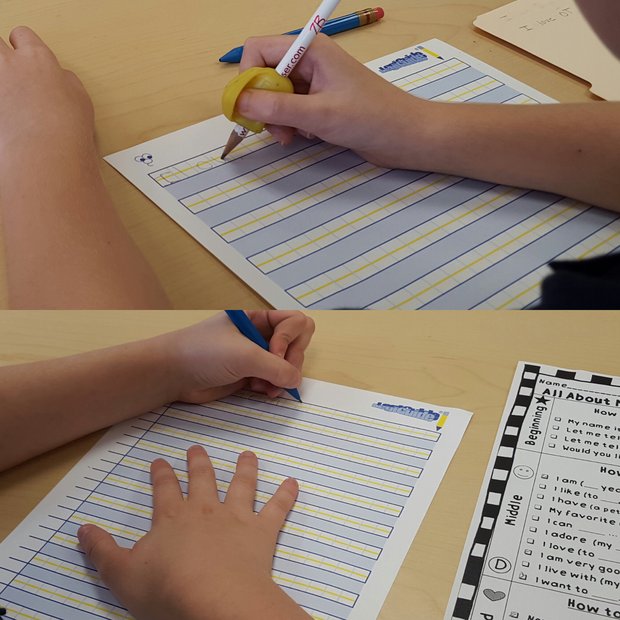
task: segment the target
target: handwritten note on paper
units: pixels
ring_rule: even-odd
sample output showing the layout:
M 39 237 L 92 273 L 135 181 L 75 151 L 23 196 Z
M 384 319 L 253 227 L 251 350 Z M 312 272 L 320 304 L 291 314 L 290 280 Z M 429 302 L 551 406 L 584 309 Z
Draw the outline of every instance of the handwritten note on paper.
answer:
M 301 389 L 303 403 L 284 398 L 271 400 L 247 392 L 202 405 L 176 403 L 112 429 L 9 538 L 0 545 L 0 606 L 8 608 L 7 620 L 59 619 L 64 620 L 130 620 L 130 615 L 104 586 L 77 544 L 76 531 L 82 523 L 95 523 L 111 532 L 124 546 L 130 546 L 149 530 L 151 513 L 149 465 L 157 456 L 169 460 L 187 490 L 185 450 L 193 444 L 205 445 L 214 465 L 221 497 L 229 487 L 238 453 L 249 448 L 259 456 L 260 466 L 256 507 L 260 509 L 286 476 L 294 476 L 300 483 L 300 496 L 280 535 L 273 565 L 273 579 L 316 620 L 375 620 L 471 416 L 460 409 L 443 410 L 444 419 L 427 415 L 423 420 L 380 409 L 373 404 L 389 402 L 393 407 L 434 412 L 436 407 L 412 401 L 305 379 Z
M 620 100 L 620 82 L 617 78 L 620 73 L 620 62 L 603 44 L 581 13 L 574 0 L 519 0 L 482 15 L 475 20 L 475 26 L 583 79 L 592 85 L 591 92 L 607 100 Z
M 513 382 L 466 545 L 446 618 L 450 620 L 499 619 L 584 620 L 588 617 L 620 618 L 620 378 L 520 362 Z

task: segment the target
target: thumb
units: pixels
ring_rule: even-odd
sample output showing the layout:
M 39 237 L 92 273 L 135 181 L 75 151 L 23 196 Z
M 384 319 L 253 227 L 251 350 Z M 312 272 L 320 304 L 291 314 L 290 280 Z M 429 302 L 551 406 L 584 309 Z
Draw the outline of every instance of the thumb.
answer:
M 309 95 L 282 93 L 272 91 L 253 89 L 249 89 L 242 92 L 237 101 L 237 111 L 247 118 L 273 125 L 287 126 L 313 133 L 317 133 L 316 129 L 321 126 L 320 122 L 323 114 L 315 96 Z
M 255 377 L 266 381 L 277 387 L 286 388 L 290 388 L 297 387 L 301 381 L 301 373 L 297 368 L 287 361 L 280 357 L 261 348 L 254 346 L 251 352 L 243 356 L 243 367 L 241 370 L 244 376 L 249 377 Z
M 79 527 L 77 534 L 79 542 L 87 557 L 99 572 L 103 581 L 109 586 L 112 575 L 119 577 L 118 572 L 119 564 L 124 556 L 128 551 L 120 547 L 109 533 L 96 525 L 89 524 Z

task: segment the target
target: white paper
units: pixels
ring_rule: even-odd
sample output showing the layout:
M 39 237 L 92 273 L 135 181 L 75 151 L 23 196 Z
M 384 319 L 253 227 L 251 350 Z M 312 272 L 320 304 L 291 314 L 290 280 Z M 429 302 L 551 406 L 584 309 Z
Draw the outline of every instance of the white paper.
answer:
M 446 615 L 450 620 L 585 620 L 589 618 L 620 618 L 620 378 L 521 362 L 517 369 L 500 425 Z
M 57 618 L 67 620 L 117 619 L 130 617 L 100 582 L 78 547 L 75 532 L 81 523 L 96 523 L 115 535 L 120 544 L 129 546 L 150 528 L 151 502 L 148 466 L 157 456 L 169 459 L 185 486 L 185 449 L 196 443 L 206 446 L 213 461 L 222 498 L 231 477 L 238 452 L 251 448 L 260 460 L 257 510 L 288 475 L 300 481 L 300 496 L 280 535 L 273 566 L 274 579 L 317 620 L 372 620 L 376 617 L 470 419 L 469 413 L 306 379 L 301 388 L 302 404 L 288 398 L 270 400 L 247 393 L 204 405 L 176 403 L 112 429 L 0 546 L 0 604 L 8 609 L 7 619 Z
M 620 246 L 620 216 L 557 196 L 427 172 L 388 170 L 369 164 L 350 151 L 321 142 L 299 139 L 284 149 L 265 133 L 248 138 L 223 163 L 219 157 L 233 125 L 220 116 L 106 157 L 107 161 L 244 281 L 275 307 L 323 309 L 416 309 L 523 308 L 538 301 L 540 280 L 549 273 L 547 263 L 558 258 L 579 258 L 608 253 Z M 432 40 L 373 61 L 367 65 L 399 87 L 419 97 L 447 102 L 526 104 L 549 103 L 553 100 L 440 40 Z

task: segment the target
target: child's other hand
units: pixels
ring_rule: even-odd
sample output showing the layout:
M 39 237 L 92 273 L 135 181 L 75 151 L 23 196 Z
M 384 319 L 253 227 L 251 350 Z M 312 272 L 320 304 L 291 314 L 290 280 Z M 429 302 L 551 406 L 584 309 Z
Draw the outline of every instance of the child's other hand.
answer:
M 72 72 L 63 69 L 52 52 L 34 32 L 26 27 L 18 27 L 11 32 L 9 40 L 12 47 L 0 38 L 0 157 L 2 161 L 15 161 L 23 166 L 23 158 L 34 149 L 39 155 L 43 150 L 49 156 L 64 155 L 68 150 L 71 155 L 84 153 L 84 147 L 90 152 L 94 150 L 94 114 L 91 101 L 80 81 Z
M 101 579 L 138 620 L 229 620 L 243 618 L 302 619 L 309 618 L 271 579 L 271 568 L 278 534 L 297 497 L 298 486 L 295 480 L 287 478 L 258 514 L 254 513 L 257 473 L 257 458 L 252 452 L 244 452 L 239 456 L 236 472 L 223 503 L 219 501 L 214 469 L 203 447 L 194 446 L 188 450 L 188 492 L 185 500 L 172 466 L 160 459 L 152 463 L 153 505 L 152 528 L 131 550 L 119 547 L 109 533 L 94 525 L 82 526 L 78 531 L 79 541 L 87 556 L 100 573 Z
M 161 336 L 161 342 L 168 353 L 170 372 L 176 387 L 175 398 L 189 402 L 205 402 L 223 397 L 243 388 L 267 394 L 271 398 L 279 396 L 284 388 L 294 388 L 300 385 L 304 354 L 314 331 L 314 321 L 298 311 L 263 310 L 247 312 L 249 317 L 269 344 L 270 352 L 266 351 L 243 336 L 224 313 L 185 329 Z
M 409 136 L 414 136 L 418 144 L 424 128 L 422 117 L 428 103 L 412 96 L 397 88 L 361 64 L 324 35 L 319 35 L 291 74 L 297 94 L 286 94 L 260 90 L 247 90 L 239 97 L 237 107 L 240 113 L 249 118 L 268 123 L 267 129 L 282 143 L 289 143 L 296 131 L 308 137 L 316 136 L 331 143 L 350 148 L 372 163 L 388 167 L 408 167 L 409 162 L 403 148 Z M 240 71 L 255 66 L 276 66 L 290 45 L 293 37 L 271 37 L 251 38 L 245 43 Z

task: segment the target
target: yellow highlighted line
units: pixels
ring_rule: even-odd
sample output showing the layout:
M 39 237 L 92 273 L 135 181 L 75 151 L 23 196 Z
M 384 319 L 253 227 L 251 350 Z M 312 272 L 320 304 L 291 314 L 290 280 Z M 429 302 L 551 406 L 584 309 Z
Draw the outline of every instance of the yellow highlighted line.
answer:
M 360 505 L 381 512 L 392 515 L 399 516 L 401 509 L 398 505 L 381 503 L 378 507 L 379 502 L 375 500 L 371 500 L 367 498 L 353 494 L 348 494 L 335 489 L 324 487 L 304 480 L 303 485 L 304 491 L 313 492 L 324 497 L 332 497 L 337 498 L 349 504 Z M 125 457 L 122 464 L 129 464 L 140 470 L 145 471 L 149 470 L 149 463 L 145 461 L 140 461 L 130 457 Z M 260 472 L 260 479 L 279 485 L 286 477 L 282 475 L 278 476 L 269 472 Z M 234 471 L 234 464 L 212 457 L 211 459 L 215 468 L 230 471 Z M 187 481 L 187 476 L 181 471 L 177 476 L 183 481 Z M 179 458 L 184 458 L 184 454 L 179 453 Z M 108 477 L 109 482 L 115 479 L 112 477 Z M 147 484 L 144 488 L 149 488 Z
M 539 286 L 540 282 L 536 282 L 536 283 L 527 288 L 504 303 L 497 307 L 498 310 L 504 309 L 518 299 L 522 297 L 531 291 L 535 288 Z
M 347 178 L 339 181 L 318 191 L 297 200 L 285 206 L 258 217 L 249 222 L 237 226 L 222 233 L 222 236 L 225 237 L 245 228 L 252 226 L 266 219 L 279 215 L 319 196 L 336 189 L 341 186 L 351 182 L 365 175 L 368 170 L 364 168 L 362 171 Z M 323 185 L 321 182 L 315 185 Z
M 447 102 L 454 101 L 461 98 L 465 95 L 474 93 L 495 83 L 500 84 L 497 80 L 493 79 L 489 81 L 472 88 L 463 91 L 459 94 L 452 97 L 446 100 Z
M 316 450 L 317 443 L 292 437 L 287 437 L 283 435 L 279 436 L 273 433 L 250 427 L 246 427 L 243 432 L 248 435 L 255 438 L 265 439 L 269 441 L 277 441 L 291 447 L 298 448 L 305 450 Z M 337 448 L 326 445 L 321 445 L 319 450 L 321 454 L 339 458 L 364 465 L 374 465 L 375 467 L 385 469 L 385 461 L 382 459 L 349 451 L 342 451 Z M 389 467 L 390 470 L 397 471 L 406 475 L 415 471 L 420 472 L 420 468 L 415 466 L 410 466 L 392 462 Z M 219 421 L 210 420 L 210 425 L 226 430 L 230 430 L 240 432 L 236 424 Z M 166 431 L 158 431 L 160 432 L 181 433 L 177 436 L 183 436 L 187 431 L 165 427 Z M 157 424 L 153 429 L 159 429 L 161 425 Z M 191 437 L 196 437 L 195 433 L 191 433 Z M 197 424 L 206 425 L 202 421 Z
M 365 485 L 388 490 L 400 495 L 408 495 L 412 488 L 367 476 L 361 477 L 359 475 L 342 470 L 337 470 L 315 463 L 306 463 L 291 456 L 281 455 L 271 451 L 253 449 L 259 458 L 263 458 L 287 465 L 295 466 L 308 471 L 328 474 L 356 482 L 362 480 Z M 210 443 L 227 450 L 238 452 L 249 447 L 211 437 Z M 167 432 L 171 429 L 161 428 L 159 432 L 191 441 L 200 443 L 202 437 L 198 434 L 186 432 Z M 156 446 L 157 450 L 171 453 L 177 458 L 186 458 L 183 451 L 180 456 L 163 446 Z M 421 470 L 417 468 L 418 472 L 412 472 L 413 477 L 418 477 Z M 148 444 L 148 442 L 140 442 L 137 447 Z
M 468 66 L 460 61 L 455 61 L 454 64 L 447 65 L 437 70 L 430 73 L 426 73 L 421 76 L 402 84 L 397 85 L 401 88 L 405 90 L 410 86 L 422 82 L 426 82 L 430 83 L 434 80 L 428 78 L 433 78 L 436 76 L 440 76 L 459 67 L 464 67 Z
M 155 180 L 167 180 L 172 177 L 195 169 L 205 165 L 205 163 L 210 163 L 215 162 L 221 165 L 221 161 L 219 156 L 213 156 L 209 159 L 204 159 L 195 164 L 193 164 L 185 168 L 160 175 Z M 242 152 L 248 150 L 256 145 L 263 144 L 272 141 L 268 138 L 261 138 L 251 142 L 246 142 L 238 147 L 237 146 L 236 153 L 237 155 Z
M 457 216 L 446 222 L 435 227 L 426 233 L 419 235 L 414 239 L 383 255 L 361 266 L 356 269 L 296 297 L 299 301 L 327 287 L 341 282 L 372 267 L 378 263 L 384 260 L 422 240 L 470 215 L 510 194 L 515 192 L 515 190 L 510 189 L 497 196 L 492 199 Z
M 596 251 L 600 247 L 608 243 L 612 240 L 620 235 L 620 231 L 619 231 L 612 234 L 607 238 L 597 244 L 596 245 L 580 255 L 578 259 L 582 259 Z
M 351 526 L 355 529 L 380 535 L 385 537 L 389 536 L 391 529 L 386 526 L 354 517 L 338 514 L 325 509 L 298 502 L 295 507 L 296 511 L 323 519 L 327 521 Z M 150 519 L 152 514 L 152 510 L 127 501 L 105 497 L 97 493 L 93 493 L 90 501 L 110 506 Z M 122 488 L 133 487 L 137 489 L 137 485 L 121 479 L 109 477 L 109 481 Z M 257 491 L 256 498 L 260 501 L 266 502 L 272 497 L 268 493 Z M 228 491 L 229 483 L 220 481 L 218 487 L 223 491 Z M 145 483 L 139 491 L 149 490 Z
M 556 219 L 568 211 L 572 209 L 575 203 L 573 203 L 554 215 L 547 218 L 538 224 L 515 237 L 510 239 L 501 245 L 495 248 L 486 254 L 472 261 L 466 265 L 425 288 L 414 295 L 411 296 L 404 301 L 394 306 L 393 308 L 399 308 L 450 279 L 459 274 L 469 269 L 473 266 L 521 239 L 543 226 Z
M 306 564 L 326 569 L 337 574 L 350 576 L 359 580 L 364 581 L 371 572 L 353 567 L 345 563 L 338 564 L 325 558 L 322 558 L 311 553 L 301 553 L 289 548 L 277 547 L 276 551 L 276 555 Z
M 347 222 L 334 229 L 316 237 L 309 241 L 258 264 L 256 266 L 260 268 L 283 257 L 312 245 L 326 238 L 334 235 L 344 229 L 348 228 L 361 221 L 368 218 L 377 213 L 385 210 L 394 205 L 435 186 L 449 178 L 444 176 L 428 184 L 392 201 L 387 204 L 357 218 L 351 222 Z
M 103 519 L 93 516 L 83 516 L 74 512 L 72 520 L 81 524 L 93 523 L 102 527 L 109 531 L 117 533 L 120 536 L 134 540 L 141 538 L 145 533 L 147 532 L 135 529 L 130 529 L 110 523 Z
M 353 432 L 345 431 L 335 428 L 330 428 L 316 424 L 298 420 L 294 423 L 296 428 L 329 437 L 338 437 L 349 440 L 354 440 L 359 443 L 372 447 L 378 447 L 396 452 L 417 456 L 421 458 L 429 458 L 431 450 L 417 448 L 394 442 L 369 437 Z M 215 402 L 211 404 L 212 408 L 220 411 L 247 416 L 276 424 L 282 424 L 282 419 L 278 416 L 264 412 L 233 405 Z M 173 417 L 201 423 L 205 416 L 172 408 L 167 411 L 167 415 Z M 235 427 L 233 423 L 224 428 Z
M 365 418 L 352 414 L 335 410 L 322 408 L 304 403 L 294 402 L 295 409 L 320 416 L 348 421 L 373 428 L 378 428 L 399 434 L 401 434 L 435 440 L 439 437 L 439 433 L 434 431 L 428 431 L 417 428 L 371 418 Z M 267 404 L 272 401 L 253 394 L 251 399 Z M 287 404 L 293 401 L 286 401 Z
M 328 147 L 316 152 L 311 153 L 300 159 L 288 162 L 280 167 L 269 171 L 261 175 L 258 175 L 241 183 L 237 183 L 231 190 L 237 190 L 251 184 L 266 180 L 271 176 L 281 172 L 293 166 L 301 164 L 309 160 L 315 159 L 323 154 L 335 149 L 335 147 Z M 194 203 L 185 206 L 191 209 L 199 205 L 227 194 L 227 190 L 223 190 L 213 194 Z
M 75 575 L 87 580 L 91 583 L 98 583 L 98 579 L 93 575 L 90 574 L 87 569 L 69 565 L 70 564 L 62 564 L 49 558 L 38 555 L 33 558 L 34 559 L 30 562 L 45 568 L 50 567 L 57 572 L 71 575 Z
M 67 602 L 72 603 L 77 607 L 86 607 L 93 610 L 106 612 L 106 613 L 118 618 L 127 619 L 131 617 L 125 612 L 115 610 L 109 606 L 105 606 L 99 603 L 92 603 L 84 598 L 76 596 L 64 589 L 61 593 L 44 586 L 41 582 L 37 582 L 36 586 L 21 578 L 16 578 L 13 582 L 38 595 L 42 593 L 46 594 L 52 600 L 60 601 L 66 604 Z
M 292 578 L 285 576 L 278 572 L 274 572 L 274 580 L 280 585 L 287 585 L 296 587 L 309 592 L 313 592 L 337 602 L 342 601 L 348 603 L 352 606 L 357 600 L 357 596 L 352 596 L 348 593 L 322 584 L 319 585 L 306 579 L 298 578 Z

